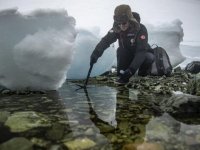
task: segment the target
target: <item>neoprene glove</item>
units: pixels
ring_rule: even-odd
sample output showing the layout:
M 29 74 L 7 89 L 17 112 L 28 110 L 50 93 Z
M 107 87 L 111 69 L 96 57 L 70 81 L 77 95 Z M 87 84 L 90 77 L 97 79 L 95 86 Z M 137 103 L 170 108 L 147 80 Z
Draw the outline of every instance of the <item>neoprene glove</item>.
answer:
M 92 55 L 90 57 L 90 65 L 92 65 L 96 63 L 98 59 L 98 58 L 93 52 Z

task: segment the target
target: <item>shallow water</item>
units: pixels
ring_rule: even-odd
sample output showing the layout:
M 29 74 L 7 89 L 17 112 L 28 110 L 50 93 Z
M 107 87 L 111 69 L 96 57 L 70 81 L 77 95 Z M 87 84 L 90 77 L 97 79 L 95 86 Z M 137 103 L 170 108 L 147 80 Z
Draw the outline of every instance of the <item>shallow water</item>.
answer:
M 56 147 L 74 149 L 80 149 L 84 147 L 86 143 L 88 149 L 105 149 L 112 150 L 124 149 L 128 150 L 135 149 L 146 149 L 159 150 L 163 149 L 170 150 L 195 150 L 200 148 L 200 128 L 199 121 L 193 120 L 186 122 L 179 120 L 160 110 L 158 106 L 152 104 L 150 101 L 157 101 L 167 97 L 163 97 L 138 95 L 137 91 L 133 91 L 120 87 L 112 87 L 97 85 L 89 85 L 88 91 L 81 90 L 75 91 L 78 87 L 74 84 L 67 81 L 58 92 L 54 91 L 44 94 L 21 95 L 1 96 L 0 105 L 0 112 L 8 112 L 13 115 L 17 112 L 38 112 L 44 115 L 46 119 L 46 126 L 44 120 L 43 125 L 32 128 L 29 130 L 17 132 L 15 127 L 15 131 L 5 126 L 6 121 L 0 118 L 0 142 L 3 143 L 15 137 L 24 137 L 36 144 L 34 144 L 34 149 L 52 149 Z M 69 142 L 74 142 L 77 147 L 71 147 Z M 84 144 L 79 141 L 77 143 L 76 139 L 85 140 Z

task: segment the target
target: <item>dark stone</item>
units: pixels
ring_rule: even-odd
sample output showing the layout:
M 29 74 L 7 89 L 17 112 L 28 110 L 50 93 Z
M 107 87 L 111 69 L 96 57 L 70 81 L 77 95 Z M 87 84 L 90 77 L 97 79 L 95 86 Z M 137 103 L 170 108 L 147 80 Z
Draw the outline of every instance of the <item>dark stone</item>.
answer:
M 2 143 L 10 139 L 16 135 L 17 134 L 11 133 L 9 128 L 3 125 L 3 123 L 0 123 L 0 143 Z
M 195 74 L 196 74 L 200 72 L 200 61 L 192 61 L 192 62 L 188 64 L 185 68 L 185 71 Z
M 194 78 L 195 79 L 190 80 L 187 86 L 187 93 L 194 95 L 200 96 L 200 73 L 198 74 L 196 74 Z

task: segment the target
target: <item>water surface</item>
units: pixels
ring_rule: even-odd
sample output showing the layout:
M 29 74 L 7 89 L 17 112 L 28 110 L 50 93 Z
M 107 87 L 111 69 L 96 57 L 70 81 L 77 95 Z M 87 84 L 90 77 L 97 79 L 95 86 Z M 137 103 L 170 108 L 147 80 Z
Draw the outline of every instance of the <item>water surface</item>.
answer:
M 139 95 L 137 91 L 130 90 L 123 87 L 111 87 L 100 85 L 89 85 L 88 91 L 82 90 L 76 91 L 77 87 L 74 83 L 66 82 L 59 91 L 51 91 L 45 94 L 17 95 L 2 95 L 0 102 L 0 112 L 8 112 L 12 115 L 18 112 L 37 112 L 43 114 L 47 119 L 50 124 L 42 127 L 39 126 L 22 132 L 14 132 L 5 125 L 6 123 L 0 119 L 0 142 L 3 143 L 15 137 L 24 137 L 33 142 L 36 138 L 43 142 L 36 142 L 33 149 L 51 149 L 54 145 L 59 145 L 65 149 L 68 145 L 63 144 L 77 140 L 75 139 L 80 139 L 95 143 L 96 144 L 89 144 L 88 149 L 106 149 L 110 150 L 127 149 L 138 149 L 142 147 L 145 149 L 148 147 L 152 149 L 181 150 L 197 150 L 200 146 L 200 125 L 198 124 L 199 120 L 192 120 L 185 122 L 162 111 L 156 104 L 152 105 L 151 101 L 158 101 L 169 97 L 169 96 Z

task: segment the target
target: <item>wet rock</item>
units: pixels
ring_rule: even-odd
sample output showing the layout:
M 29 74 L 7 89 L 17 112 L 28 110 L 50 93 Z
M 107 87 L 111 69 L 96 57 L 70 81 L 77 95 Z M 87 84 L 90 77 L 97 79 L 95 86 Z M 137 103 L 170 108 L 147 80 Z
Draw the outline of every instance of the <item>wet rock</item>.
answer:
M 14 138 L 6 142 L 1 145 L 0 146 L 0 150 L 33 150 L 33 144 L 28 140 L 26 138 L 18 137 L 19 138 Z
M 0 94 L 5 95 L 25 95 L 40 94 L 45 94 L 48 92 L 46 91 L 33 91 L 27 88 L 28 89 L 20 90 L 12 91 L 12 90 L 5 88 L 1 88 L 0 86 Z
M 0 123 L 4 123 L 10 115 L 10 112 L 4 111 L 0 111 Z
M 95 78 L 97 79 L 95 80 L 100 81 L 108 81 L 108 78 L 104 76 L 99 76 Z
M 189 95 L 185 94 L 177 94 L 179 95 L 174 95 L 170 98 L 169 99 L 165 99 L 160 103 L 162 111 L 163 110 L 171 114 L 182 115 L 187 116 L 191 116 L 198 115 L 200 112 L 200 97 L 198 96 Z
M 200 73 L 196 75 L 195 75 L 194 79 L 189 82 L 187 88 L 187 92 L 190 94 L 200 96 Z
M 5 123 L 5 125 L 9 127 L 12 133 L 13 132 L 24 132 L 34 128 L 41 127 L 47 127 L 51 126 L 50 122 L 46 116 L 40 113 L 35 112 L 31 111 L 26 111 L 24 112 L 17 112 L 13 114 L 9 117 Z
M 185 68 L 186 71 L 192 73 L 197 74 L 195 73 L 200 73 L 200 61 L 192 61 L 192 62 L 188 64 Z
M 11 94 L 12 92 L 10 90 L 6 89 L 4 90 L 2 90 L 1 94 Z
M 80 150 L 89 149 L 95 146 L 96 144 L 94 141 L 88 138 L 84 138 L 80 139 L 76 139 L 72 141 L 65 142 L 64 145 L 70 150 Z

